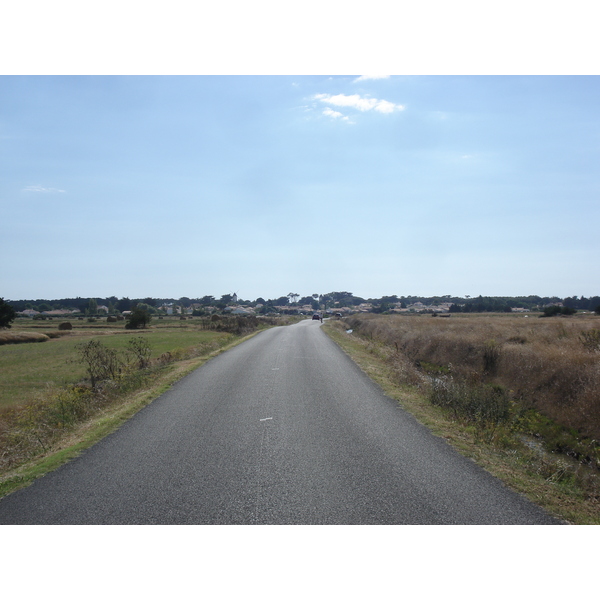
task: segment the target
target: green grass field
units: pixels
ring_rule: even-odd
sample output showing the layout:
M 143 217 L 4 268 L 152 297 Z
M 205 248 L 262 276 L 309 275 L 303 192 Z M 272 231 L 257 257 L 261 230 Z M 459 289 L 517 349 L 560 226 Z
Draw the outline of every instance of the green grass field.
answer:
M 126 330 L 123 322 L 111 323 L 101 320 L 94 323 L 72 320 L 73 330 L 64 335 L 42 342 L 0 345 L 0 407 L 14 405 L 28 401 L 51 386 L 61 386 L 76 383 L 85 377 L 84 367 L 76 362 L 78 357 L 77 344 L 94 339 L 100 340 L 106 347 L 124 350 L 132 336 L 142 336 L 147 339 L 152 350 L 152 358 L 156 358 L 167 352 L 174 354 L 185 354 L 194 353 L 222 345 L 232 338 L 232 334 L 221 332 L 201 330 L 199 320 L 190 319 L 184 321 L 169 317 L 159 320 L 154 318 L 149 329 Z M 16 320 L 9 332 L 33 332 L 57 335 L 60 319 L 49 321 Z

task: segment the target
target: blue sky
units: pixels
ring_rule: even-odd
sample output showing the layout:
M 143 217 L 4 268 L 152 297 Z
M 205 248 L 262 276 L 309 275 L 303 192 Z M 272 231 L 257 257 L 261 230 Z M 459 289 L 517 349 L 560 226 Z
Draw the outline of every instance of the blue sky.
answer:
M 0 201 L 2 209 L 0 296 L 11 299 L 87 296 L 169 297 L 219 295 L 235 292 L 243 299 L 275 298 L 293 291 L 302 295 L 346 290 L 363 297 L 390 295 L 599 295 L 600 137 L 600 79 L 596 76 L 362 76 L 358 75 L 208 76 L 0 76 Z

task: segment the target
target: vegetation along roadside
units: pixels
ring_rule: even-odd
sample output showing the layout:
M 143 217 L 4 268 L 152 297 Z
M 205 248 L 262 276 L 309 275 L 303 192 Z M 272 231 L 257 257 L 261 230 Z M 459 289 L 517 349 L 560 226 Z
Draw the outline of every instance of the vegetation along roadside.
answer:
M 600 353 L 596 341 L 600 323 L 595 315 L 562 318 L 558 321 L 507 315 L 457 315 L 444 319 L 421 315 L 385 315 L 363 314 L 325 322 L 324 330 L 385 392 L 436 434 L 444 438 L 461 453 L 474 460 L 517 492 L 521 493 L 556 516 L 572 524 L 600 524 Z
M 0 346 L 0 492 L 0 497 L 29 484 L 36 478 L 61 465 L 108 434 L 184 376 L 218 354 L 269 327 L 288 324 L 297 320 L 293 317 L 222 317 L 209 319 L 173 317 L 160 320 L 151 327 L 129 331 L 124 322 L 107 324 L 101 327 L 98 323 L 76 322 L 71 330 L 57 332 L 46 327 L 42 332 L 46 337 L 45 343 L 20 343 Z M 15 327 L 17 335 L 25 334 L 35 325 L 28 321 Z

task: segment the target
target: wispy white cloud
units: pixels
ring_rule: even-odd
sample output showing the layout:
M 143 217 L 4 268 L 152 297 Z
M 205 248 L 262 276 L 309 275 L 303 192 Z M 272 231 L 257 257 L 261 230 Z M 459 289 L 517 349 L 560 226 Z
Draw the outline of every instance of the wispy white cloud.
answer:
M 335 95 L 325 94 L 315 94 L 314 99 L 324 103 L 339 107 L 347 107 L 356 109 L 362 112 L 374 110 L 381 113 L 388 114 L 397 111 L 405 110 L 405 106 L 393 103 L 386 100 L 380 100 L 375 98 L 363 97 L 357 94 L 350 95 L 340 94 Z
M 28 186 L 21 191 L 26 192 L 49 193 L 65 193 L 65 190 L 54 188 L 46 188 L 40 185 L 34 185 L 32 186 Z
M 387 79 L 391 76 L 387 75 L 361 75 L 353 81 L 354 83 L 367 80 Z
M 323 114 L 330 117 L 334 119 L 339 119 L 346 122 L 351 123 L 353 123 L 352 122 L 349 117 L 338 111 L 332 110 L 332 109 L 328 107 L 323 110 Z

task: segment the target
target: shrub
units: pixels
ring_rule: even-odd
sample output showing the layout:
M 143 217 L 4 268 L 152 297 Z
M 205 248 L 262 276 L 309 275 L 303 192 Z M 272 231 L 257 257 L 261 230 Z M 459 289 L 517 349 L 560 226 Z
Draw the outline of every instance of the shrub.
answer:
M 443 407 L 451 411 L 455 418 L 464 420 L 473 423 L 482 428 L 493 427 L 506 423 L 511 418 L 510 402 L 505 391 L 501 386 L 479 385 L 470 385 L 464 382 L 456 382 L 451 379 L 438 379 L 433 381 L 430 394 L 430 401 L 435 405 Z
M 148 367 L 150 363 L 151 349 L 147 340 L 142 337 L 139 337 L 128 340 L 128 351 L 133 357 L 139 369 L 143 369 Z
M 581 332 L 580 339 L 585 349 L 591 352 L 600 351 L 600 329 L 591 329 L 593 330 L 585 331 Z
M 92 388 L 96 388 L 100 382 L 110 379 L 114 380 L 118 378 L 124 366 L 116 350 L 105 347 L 98 340 L 92 340 L 77 346 L 80 355 L 78 361 L 84 364 L 92 386 Z
M 64 323 L 60 323 L 58 327 L 59 330 L 72 330 L 73 328 L 72 324 L 69 322 L 62 322 Z
M 500 350 L 498 345 L 495 340 L 489 340 L 485 344 L 483 352 L 483 364 L 484 374 L 491 375 L 495 375 L 497 371 L 500 354 Z
M 568 307 L 553 306 L 549 306 L 544 308 L 543 315 L 540 317 L 549 317 L 559 315 L 572 315 L 576 313 L 576 309 Z

